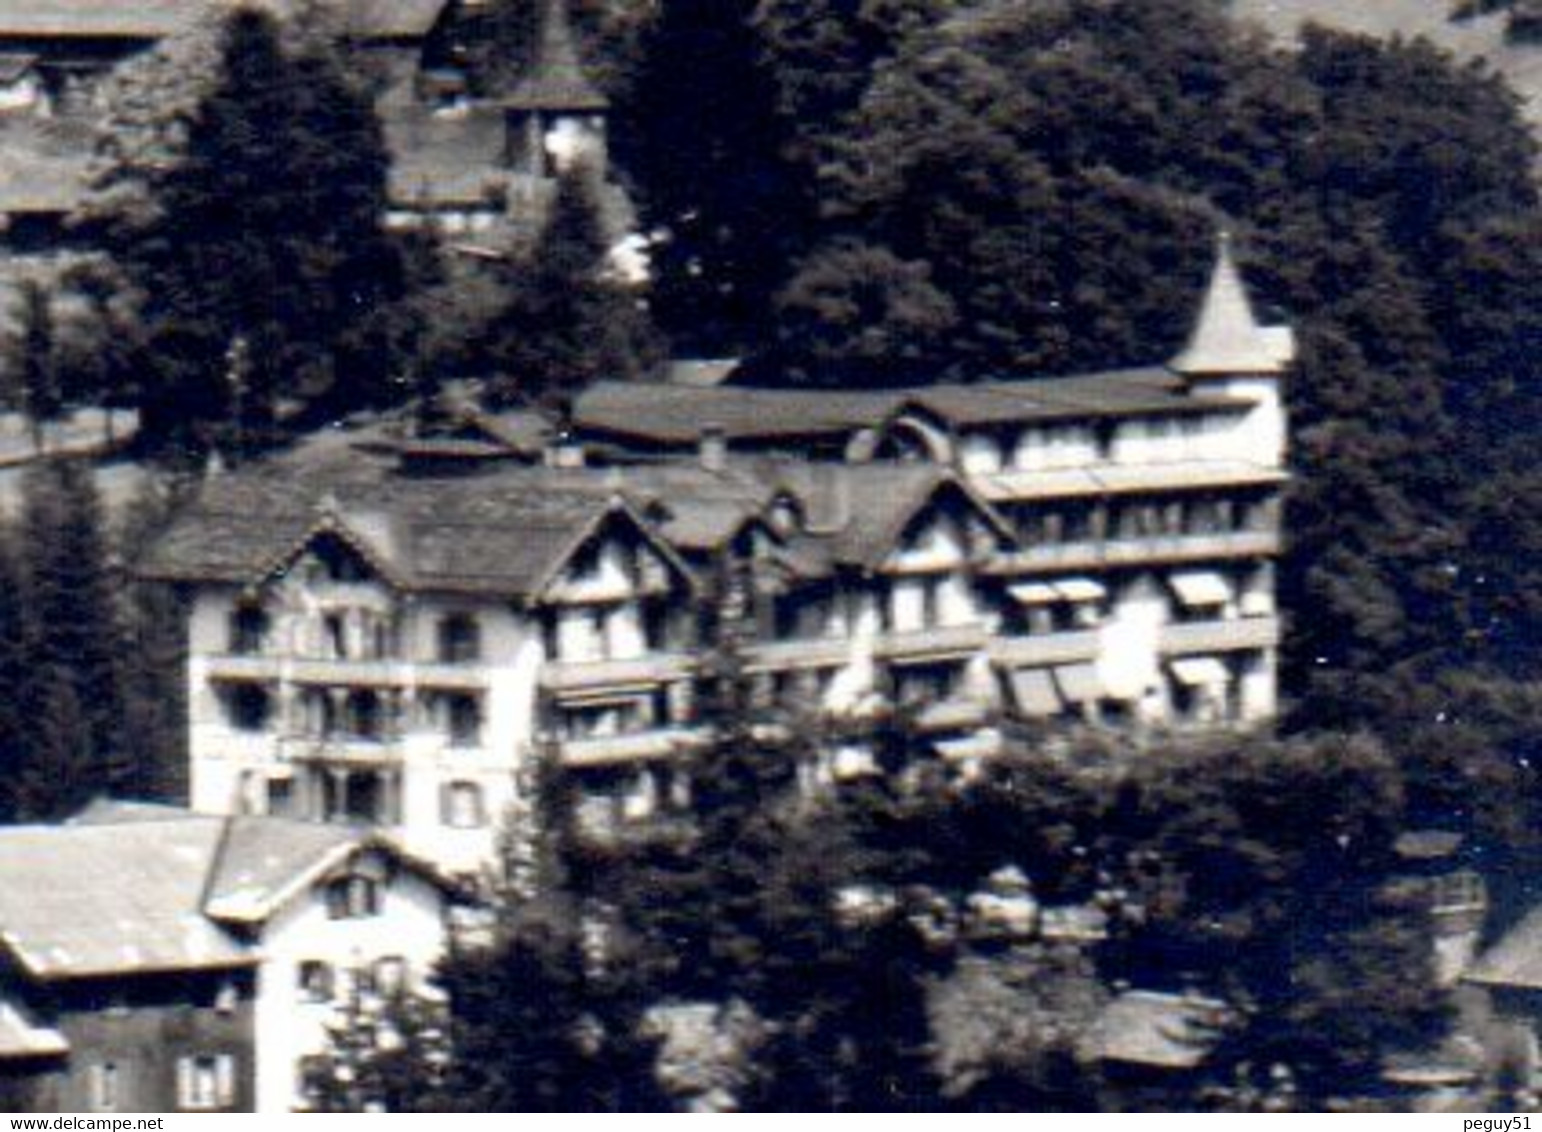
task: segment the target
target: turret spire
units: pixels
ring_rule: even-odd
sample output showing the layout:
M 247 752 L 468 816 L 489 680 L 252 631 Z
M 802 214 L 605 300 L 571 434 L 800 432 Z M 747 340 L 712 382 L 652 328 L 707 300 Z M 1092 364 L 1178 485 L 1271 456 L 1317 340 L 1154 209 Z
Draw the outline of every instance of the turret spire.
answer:
M 1232 251 L 1230 234 L 1223 229 L 1218 235 L 1216 261 L 1201 310 L 1186 348 L 1170 364 L 1171 370 L 1189 376 L 1259 374 L 1282 373 L 1292 358 L 1293 346 L 1288 328 L 1264 328 L 1257 320 Z
M 544 0 L 533 61 L 507 102 L 508 107 L 515 110 L 534 111 L 600 112 L 608 109 L 609 100 L 590 80 L 580 57 L 571 23 L 567 0 Z

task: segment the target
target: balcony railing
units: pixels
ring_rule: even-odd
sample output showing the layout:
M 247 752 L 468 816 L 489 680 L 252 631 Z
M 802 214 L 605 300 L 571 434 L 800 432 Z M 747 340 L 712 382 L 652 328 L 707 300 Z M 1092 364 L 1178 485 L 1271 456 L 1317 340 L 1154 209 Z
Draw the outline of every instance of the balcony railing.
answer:
M 609 660 L 548 662 L 541 670 L 540 681 L 543 688 L 554 693 L 571 693 L 601 688 L 668 683 L 685 678 L 693 671 L 694 659 L 687 655 L 655 653 L 635 658 Z
M 268 655 L 221 654 L 206 656 L 204 660 L 208 677 L 217 680 L 284 680 L 297 683 L 336 686 L 391 688 L 424 687 L 475 690 L 486 687 L 484 672 L 475 665 L 420 663 L 397 659 L 334 659 Z
M 1256 617 L 1231 620 L 1168 624 L 1163 628 L 1160 643 L 1161 651 L 1166 654 L 1202 653 L 1275 648 L 1281 643 L 1281 627 L 1279 619 L 1275 617 Z
M 705 738 L 705 732 L 699 728 L 681 727 L 668 727 L 615 735 L 556 740 L 562 764 L 570 767 L 603 766 L 669 758 L 681 751 L 700 744 Z
M 405 758 L 404 748 L 398 740 L 374 741 L 358 738 L 334 737 L 284 736 L 278 742 L 278 753 L 281 760 L 295 762 L 325 763 L 363 767 L 375 767 L 400 764 Z
M 1159 562 L 1172 563 L 1230 558 L 1268 557 L 1281 553 L 1282 539 L 1277 531 L 1245 531 L 1220 534 L 1156 536 L 1033 545 L 1002 557 L 992 568 L 991 573 L 1010 575 L 1022 573 L 1054 572 Z
M 998 665 L 1009 668 L 1090 662 L 1096 659 L 1100 649 L 1100 634 L 1095 630 L 1074 631 L 1031 636 L 1010 636 L 993 638 L 989 644 L 991 659 Z
M 957 626 L 923 628 L 911 630 L 888 631 L 875 641 L 875 655 L 881 659 L 904 660 L 966 656 L 986 649 L 990 634 L 984 624 L 976 622 Z
M 780 640 L 757 643 L 745 649 L 745 660 L 747 668 L 752 671 L 776 671 L 792 669 L 838 667 L 848 663 L 851 658 L 852 644 L 849 638 L 809 638 Z

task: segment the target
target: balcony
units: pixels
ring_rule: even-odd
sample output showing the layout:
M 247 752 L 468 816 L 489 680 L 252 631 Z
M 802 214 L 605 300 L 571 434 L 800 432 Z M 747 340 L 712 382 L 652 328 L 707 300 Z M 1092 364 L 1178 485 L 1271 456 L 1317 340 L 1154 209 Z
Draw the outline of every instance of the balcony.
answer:
M 706 738 L 703 729 L 684 727 L 668 727 L 608 736 L 556 740 L 562 765 L 575 768 L 604 766 L 670 758 L 680 751 L 700 744 Z
M 969 657 L 986 649 L 989 638 L 987 627 L 983 623 L 975 622 L 958 626 L 925 628 L 886 632 L 876 640 L 874 652 L 879 659 L 910 661 Z
M 1169 624 L 1163 627 L 1160 643 L 1161 652 L 1168 655 L 1266 649 L 1277 648 L 1281 638 L 1281 626 L 1278 617 L 1254 617 L 1232 620 Z
M 280 761 L 307 763 L 325 763 L 338 766 L 365 767 L 383 767 L 399 765 L 405 760 L 404 747 L 395 739 L 380 741 L 343 737 L 330 737 L 286 736 L 278 740 L 277 748 Z
M 914 716 L 915 727 L 923 733 L 947 732 L 979 729 L 985 725 L 989 718 L 989 709 L 985 704 L 972 698 L 955 696 L 919 707 Z
M 1086 663 L 1095 660 L 1100 650 L 1100 637 L 1097 630 L 1079 630 L 1031 636 L 996 637 L 991 640 L 989 646 L 992 661 L 999 666 L 1009 668 L 1063 664 Z
M 1160 536 L 1035 545 L 1002 557 L 991 572 L 1004 575 L 1069 571 L 1152 563 L 1177 563 L 1232 558 L 1276 557 L 1282 550 L 1282 539 L 1278 531 L 1244 531 L 1221 534 Z
M 389 688 L 421 687 L 469 690 L 483 689 L 486 684 L 485 671 L 477 665 L 418 663 L 397 659 L 331 659 L 287 656 L 219 654 L 203 657 L 207 676 L 213 680 L 240 681 L 285 681 L 314 685 Z
M 694 667 L 693 658 L 684 654 L 653 653 L 637 658 L 608 660 L 547 662 L 540 672 L 541 687 L 555 694 L 573 694 L 602 689 L 655 686 L 688 678 Z
M 842 667 L 850 661 L 853 647 L 850 638 L 828 638 L 787 639 L 756 644 L 746 649 L 745 658 L 747 668 L 753 672 L 816 668 Z

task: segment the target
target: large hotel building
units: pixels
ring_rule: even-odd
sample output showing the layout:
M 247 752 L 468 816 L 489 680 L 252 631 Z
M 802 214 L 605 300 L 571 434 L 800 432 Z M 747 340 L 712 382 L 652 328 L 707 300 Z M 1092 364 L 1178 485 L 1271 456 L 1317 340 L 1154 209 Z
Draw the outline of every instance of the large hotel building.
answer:
M 554 437 L 533 415 L 467 413 L 434 435 L 376 432 L 213 481 L 143 563 L 146 574 L 182 586 L 188 599 L 191 806 L 208 814 L 263 814 L 384 826 L 412 852 L 459 871 L 484 863 L 535 759 L 551 757 L 579 784 L 583 822 L 611 830 L 690 803 L 680 753 L 701 737 L 695 709 L 702 656 L 713 646 L 705 599 L 720 576 L 742 578 L 743 663 L 763 703 L 848 718 L 897 704 L 946 758 L 989 759 L 1011 719 L 1151 730 L 1257 726 L 1274 716 L 1279 623 L 1274 594 L 1287 430 L 1280 389 L 1294 349 L 1288 329 L 1260 326 L 1224 243 L 1187 349 L 1166 365 L 1085 375 L 868 392 L 778 391 L 707 384 L 600 385 L 578 399 L 570 426 Z M 839 750 L 809 773 L 835 776 L 861 765 L 860 750 Z

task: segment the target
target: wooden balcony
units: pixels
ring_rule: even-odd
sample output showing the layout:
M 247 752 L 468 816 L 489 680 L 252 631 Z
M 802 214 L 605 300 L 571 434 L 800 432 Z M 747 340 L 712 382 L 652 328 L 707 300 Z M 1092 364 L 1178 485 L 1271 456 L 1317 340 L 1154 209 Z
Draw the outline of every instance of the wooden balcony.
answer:
M 607 660 L 547 662 L 540 672 L 540 683 L 545 690 L 558 695 L 569 695 L 612 688 L 649 687 L 685 679 L 693 672 L 694 658 L 685 654 L 652 653 L 638 658 Z
M 1166 655 L 1267 649 L 1279 647 L 1281 637 L 1281 625 L 1278 617 L 1253 617 L 1231 620 L 1168 624 L 1163 628 L 1160 643 L 1161 651 Z
M 990 634 L 984 624 L 976 622 L 962 625 L 886 632 L 875 641 L 874 653 L 877 658 L 892 661 L 919 661 L 931 659 L 954 659 L 970 656 L 986 649 Z

